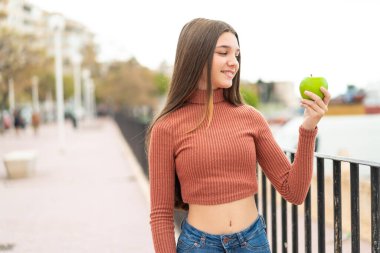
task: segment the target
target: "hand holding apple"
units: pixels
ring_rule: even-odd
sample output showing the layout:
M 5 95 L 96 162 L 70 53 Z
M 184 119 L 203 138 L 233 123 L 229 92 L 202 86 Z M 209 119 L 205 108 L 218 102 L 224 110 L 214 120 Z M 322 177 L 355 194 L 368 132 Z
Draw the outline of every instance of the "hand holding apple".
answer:
M 328 110 L 328 106 L 331 96 L 327 89 L 327 83 L 325 79 L 320 77 L 317 78 L 313 77 L 308 77 L 301 82 L 300 87 L 301 94 L 303 98 L 301 101 L 301 106 L 305 108 L 304 117 L 304 121 L 302 125 L 305 129 L 311 130 L 315 129 L 315 128 L 320 120 Z

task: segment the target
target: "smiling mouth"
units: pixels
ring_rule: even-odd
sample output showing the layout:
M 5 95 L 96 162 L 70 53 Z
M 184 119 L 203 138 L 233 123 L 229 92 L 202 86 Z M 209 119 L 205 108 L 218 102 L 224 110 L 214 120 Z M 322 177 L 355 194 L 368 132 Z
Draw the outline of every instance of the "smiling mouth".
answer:
M 228 70 L 224 71 L 220 71 L 228 77 L 228 78 L 233 79 L 235 75 L 235 72 L 233 71 Z

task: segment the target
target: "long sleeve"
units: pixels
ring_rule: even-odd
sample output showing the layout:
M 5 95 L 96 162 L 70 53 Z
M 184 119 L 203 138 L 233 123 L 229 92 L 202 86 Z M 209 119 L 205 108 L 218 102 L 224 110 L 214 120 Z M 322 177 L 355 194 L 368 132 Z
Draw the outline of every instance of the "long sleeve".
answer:
M 270 129 L 268 124 L 261 113 L 257 112 L 254 117 L 254 124 L 257 126 L 255 136 L 255 140 L 257 159 L 265 174 L 279 193 L 287 200 L 292 203 L 297 205 L 302 204 L 306 197 L 310 184 L 313 172 L 313 158 L 315 139 L 318 129 L 311 130 L 307 130 L 300 126 L 299 131 L 299 137 L 297 150 L 295 155 L 295 159 L 292 165 L 275 140 Z
M 175 253 L 176 249 L 174 231 L 174 200 L 175 178 L 175 167 L 173 147 L 173 140 L 171 134 L 170 128 L 162 122 L 157 122 L 152 129 L 150 143 L 148 151 L 149 174 L 150 182 L 151 209 L 150 218 L 150 222 L 153 240 L 156 253 Z

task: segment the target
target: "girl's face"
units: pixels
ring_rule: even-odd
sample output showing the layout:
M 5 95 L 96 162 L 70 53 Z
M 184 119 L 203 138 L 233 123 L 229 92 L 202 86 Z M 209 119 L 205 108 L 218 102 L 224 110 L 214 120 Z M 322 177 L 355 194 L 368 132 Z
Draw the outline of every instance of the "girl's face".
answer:
M 230 88 L 232 85 L 232 81 L 239 69 L 239 63 L 237 59 L 239 55 L 240 51 L 239 45 L 237 39 L 234 34 L 229 32 L 225 32 L 218 39 L 214 53 L 211 71 L 211 81 L 213 89 L 222 88 Z M 207 85 L 207 81 L 206 76 L 207 66 L 204 67 L 202 76 L 198 84 L 198 89 L 206 89 Z

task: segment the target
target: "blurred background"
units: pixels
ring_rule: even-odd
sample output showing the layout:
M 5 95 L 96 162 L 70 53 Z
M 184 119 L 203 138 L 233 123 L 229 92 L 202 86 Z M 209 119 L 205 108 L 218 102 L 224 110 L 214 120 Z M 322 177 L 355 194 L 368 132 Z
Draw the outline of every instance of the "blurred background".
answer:
M 40 247 L 37 251 L 17 251 L 17 243 L 31 231 L 20 234 L 11 221 L 23 227 L 24 223 L 14 221 L 21 217 L 30 220 L 21 210 L 35 209 L 34 217 L 40 217 L 34 203 L 18 206 L 28 195 L 18 195 L 18 187 L 24 188 L 32 180 L 40 180 L 36 175 L 54 176 L 60 183 L 68 166 L 79 170 L 87 166 L 99 168 L 97 175 L 104 179 L 103 168 L 112 166 L 113 154 L 107 155 L 116 144 L 109 141 L 119 130 L 131 151 L 114 168 L 137 167 L 148 177 L 147 163 L 143 144 L 146 128 L 153 117 L 164 105 L 173 67 L 176 44 L 182 26 L 193 18 L 202 17 L 226 21 L 236 29 L 239 35 L 242 59 L 241 72 L 241 92 L 246 103 L 258 108 L 265 115 L 280 145 L 285 148 L 296 148 L 298 127 L 302 119 L 298 86 L 302 79 L 310 75 L 325 77 L 329 84 L 329 90 L 333 97 L 327 115 L 319 125 L 317 152 L 377 162 L 380 158 L 377 148 L 380 138 L 380 37 L 376 35 L 380 27 L 379 2 L 367 0 L 299 1 L 204 1 L 196 0 L 189 2 L 166 0 L 119 1 L 111 0 L 106 2 L 29 0 L 0 0 L 0 154 L 5 162 L 1 169 L 0 210 L 8 206 L 0 223 L 0 250 L 14 250 L 18 252 L 44 252 Z M 37 174 L 21 181 L 10 180 L 5 161 L 24 158 L 38 153 Z M 145 227 L 141 234 L 150 233 L 147 221 L 148 207 L 145 202 L 138 206 Z M 139 181 L 136 177 L 121 170 L 115 173 L 128 182 Z M 369 170 L 362 169 L 360 174 L 365 180 L 369 178 Z M 152 252 L 149 242 L 147 248 L 129 252 Z M 130 231 L 129 223 L 125 221 L 123 229 Z M 90 221 L 97 220 L 100 213 L 95 213 Z M 70 197 L 61 197 L 71 206 Z M 11 198 L 15 193 L 18 197 L 19 203 Z M 89 152 L 78 157 L 81 149 Z M 68 177 L 70 182 L 75 172 L 71 171 Z M 49 252 L 59 252 L 52 245 Z M 47 197 L 39 203 L 46 203 L 51 199 Z M 64 173 L 55 176 L 55 170 Z M 91 162 L 83 157 L 92 156 Z M 125 213 L 130 206 L 125 204 Z M 119 127 L 113 129 L 113 122 Z M 84 183 L 78 180 L 78 187 Z M 40 230 L 36 224 L 35 232 Z M 136 164 L 130 164 L 135 158 Z

